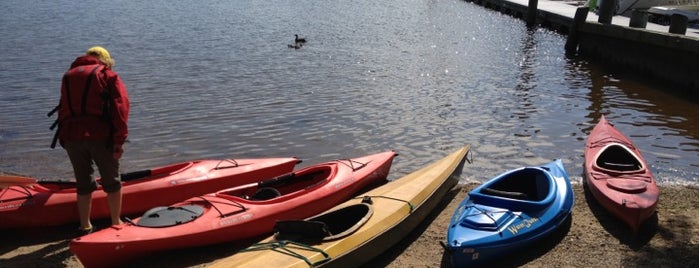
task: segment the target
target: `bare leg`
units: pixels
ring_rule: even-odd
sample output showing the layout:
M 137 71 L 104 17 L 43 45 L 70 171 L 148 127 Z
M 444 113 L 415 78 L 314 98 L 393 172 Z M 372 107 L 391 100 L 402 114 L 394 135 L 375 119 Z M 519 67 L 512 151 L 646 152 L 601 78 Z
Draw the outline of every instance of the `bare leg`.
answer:
M 80 221 L 81 229 L 88 229 L 93 228 L 90 221 L 91 201 L 91 193 L 89 194 L 81 195 L 77 195 L 77 203 Z
M 107 194 L 108 203 L 109 207 L 112 224 L 113 225 L 117 225 L 122 223 L 121 219 L 120 221 L 120 217 L 122 206 L 122 197 L 121 190 L 119 190 L 114 192 L 110 193 Z

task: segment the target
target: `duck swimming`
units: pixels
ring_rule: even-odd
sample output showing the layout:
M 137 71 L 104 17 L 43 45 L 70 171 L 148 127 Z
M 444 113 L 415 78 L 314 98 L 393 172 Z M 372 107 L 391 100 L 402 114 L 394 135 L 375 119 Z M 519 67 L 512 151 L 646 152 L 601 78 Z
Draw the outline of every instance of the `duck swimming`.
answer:
M 305 43 L 306 41 L 306 39 L 302 37 L 299 37 L 298 34 L 295 34 L 295 43 Z

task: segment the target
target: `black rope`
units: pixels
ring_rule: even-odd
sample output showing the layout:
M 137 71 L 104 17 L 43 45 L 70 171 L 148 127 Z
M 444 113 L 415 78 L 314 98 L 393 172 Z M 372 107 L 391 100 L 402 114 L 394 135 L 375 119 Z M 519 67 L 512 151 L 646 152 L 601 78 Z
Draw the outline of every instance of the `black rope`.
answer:
M 414 210 L 414 205 L 409 202 L 409 201 L 401 199 L 385 196 L 363 196 L 359 197 L 352 198 L 355 199 L 361 198 L 363 199 L 367 197 L 372 198 L 381 198 L 398 201 L 406 203 L 409 207 L 409 213 L 412 213 Z
M 349 159 L 337 159 L 333 161 L 336 161 L 345 165 L 349 167 L 354 171 L 355 171 L 364 167 L 369 163 L 363 163 L 355 160 Z M 360 165 L 356 167 L 353 165 L 356 164 L 355 163 Z M 342 161 L 347 161 L 347 163 L 346 163 Z
M 214 202 L 208 199 L 207 199 L 203 196 L 196 197 L 211 205 L 219 214 L 222 218 L 235 214 L 242 212 L 247 210 L 247 208 L 238 202 L 232 201 L 230 201 L 230 203 L 215 202 L 221 204 L 232 205 L 237 207 L 241 209 L 240 211 L 236 211 L 228 214 L 224 214 L 214 203 Z
M 241 250 L 241 252 L 245 252 L 265 250 L 271 250 L 277 252 L 300 259 L 306 262 L 309 266 L 314 267 L 327 262 L 330 260 L 329 254 L 320 249 L 313 247 L 309 245 L 288 240 L 279 240 L 281 241 L 276 241 L 257 243 L 245 249 Z M 297 252 L 293 251 L 296 249 L 303 250 L 321 253 L 325 257 L 317 262 L 312 262 L 306 257 Z
M 495 219 L 490 215 L 487 213 L 493 213 L 491 214 L 500 213 L 505 213 L 509 211 L 510 210 L 496 210 L 492 211 L 479 208 L 479 207 L 474 205 L 471 205 L 466 207 L 466 208 L 470 208 L 470 207 L 474 208 L 479 212 L 466 215 L 463 216 L 466 217 L 470 217 L 480 215 L 485 215 L 491 220 L 495 223 L 498 221 Z
M 470 205 L 464 208 L 470 208 L 470 207 L 474 208 L 479 212 L 466 215 L 462 216 L 465 217 L 470 217 L 479 215 L 483 215 L 487 216 L 495 225 L 497 222 L 497 220 L 487 213 L 495 214 L 496 213 L 506 213 L 510 210 L 488 210 L 482 209 L 475 205 Z M 522 218 L 520 215 L 512 213 L 515 217 Z M 501 233 L 501 229 L 497 231 L 499 235 L 502 236 L 502 231 Z
M 8 187 L 8 190 L 13 190 L 19 192 L 20 192 L 26 196 L 24 197 L 20 197 L 8 199 L 3 200 L 7 202 L 8 202 L 16 200 L 27 199 L 33 198 L 35 196 L 29 191 L 28 187 L 24 186 L 21 186 L 17 187 Z
M 223 159 L 225 160 L 220 160 L 219 162 L 214 169 L 214 170 L 218 170 L 222 169 L 238 167 L 240 164 L 234 159 Z M 227 162 L 232 163 L 232 166 L 225 166 L 221 167 L 221 165 L 224 161 Z

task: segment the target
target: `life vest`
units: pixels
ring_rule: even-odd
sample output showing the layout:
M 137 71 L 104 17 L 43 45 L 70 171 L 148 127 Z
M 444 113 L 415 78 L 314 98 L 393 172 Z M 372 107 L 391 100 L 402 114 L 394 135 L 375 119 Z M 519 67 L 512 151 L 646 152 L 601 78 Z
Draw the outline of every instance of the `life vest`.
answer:
M 85 65 L 77 66 L 67 71 L 63 77 L 62 83 L 61 94 L 59 105 L 51 112 L 47 115 L 51 116 L 53 112 L 58 111 L 58 118 L 51 128 L 52 129 L 58 126 L 51 148 L 55 147 L 56 141 L 60 135 L 62 140 L 67 137 L 72 139 L 91 138 L 88 136 L 93 136 L 93 138 L 105 138 L 111 136 L 113 131 L 109 117 L 109 113 L 111 104 L 111 99 L 105 78 L 102 74 L 105 70 L 105 66 L 98 64 Z
M 63 87 L 62 87 L 59 112 L 59 122 L 71 118 L 86 116 L 94 116 L 101 117 L 104 115 L 106 86 L 106 82 L 101 74 L 105 67 L 99 63 L 92 65 L 86 65 L 78 66 L 69 70 L 63 77 Z

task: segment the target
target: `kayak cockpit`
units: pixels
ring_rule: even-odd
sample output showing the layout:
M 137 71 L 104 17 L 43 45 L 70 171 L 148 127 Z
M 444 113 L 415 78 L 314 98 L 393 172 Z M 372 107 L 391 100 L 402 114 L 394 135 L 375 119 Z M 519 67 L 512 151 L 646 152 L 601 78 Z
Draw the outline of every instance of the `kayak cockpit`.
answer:
M 618 173 L 630 173 L 643 171 L 645 168 L 642 163 L 634 153 L 628 147 L 615 143 L 611 143 L 603 148 L 595 159 L 594 166 L 598 169 L 610 171 Z
M 324 241 L 329 241 L 341 238 L 349 235 L 355 232 L 369 220 L 373 214 L 373 208 L 369 201 L 363 201 L 362 203 L 351 205 L 335 210 L 304 220 L 291 220 L 277 221 L 274 228 L 275 232 L 275 238 L 278 240 L 288 240 L 305 243 L 312 244 Z M 369 198 L 364 200 L 371 200 Z
M 328 181 L 331 176 L 335 171 L 334 166 L 329 165 L 303 171 L 293 172 L 270 179 L 223 190 L 216 193 L 215 196 L 231 200 L 240 198 L 252 201 L 263 201 L 272 200 L 284 196 L 320 185 Z
M 497 180 L 493 180 L 493 182 L 482 187 L 476 192 L 485 195 L 527 201 L 532 201 L 536 202 L 544 200 L 552 194 L 552 186 L 553 182 L 551 178 L 545 174 L 543 170 L 536 168 L 524 168 L 506 175 Z
M 513 171 L 491 181 L 469 193 L 469 197 L 477 203 L 489 206 L 506 208 L 514 210 L 533 210 L 545 208 L 552 202 L 555 197 L 555 182 L 545 168 L 533 167 L 529 167 Z

